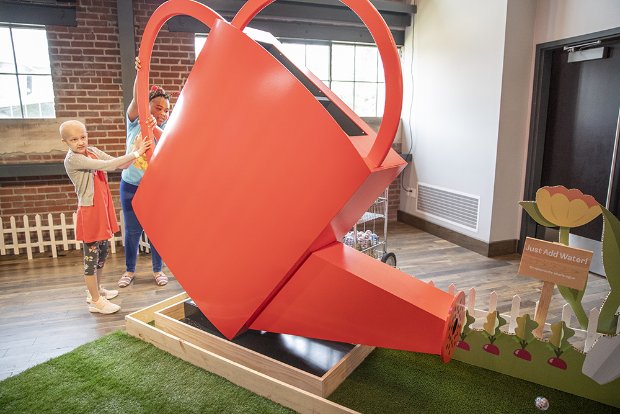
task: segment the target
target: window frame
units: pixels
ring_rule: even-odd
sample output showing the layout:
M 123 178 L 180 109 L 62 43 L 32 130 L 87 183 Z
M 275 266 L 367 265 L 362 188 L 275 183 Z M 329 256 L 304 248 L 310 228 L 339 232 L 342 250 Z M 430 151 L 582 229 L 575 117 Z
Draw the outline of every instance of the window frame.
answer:
M 349 83 L 353 86 L 352 102 L 346 104 L 362 118 L 382 117 L 383 108 L 379 108 L 380 99 L 379 98 L 379 86 L 385 85 L 385 81 L 381 82 L 379 76 L 379 67 L 381 61 L 377 50 L 377 72 L 375 81 L 361 80 L 356 80 L 356 56 L 358 47 L 371 47 L 378 48 L 373 44 L 358 42 L 348 42 L 329 40 L 317 40 L 286 38 L 277 39 L 284 45 L 288 43 L 299 44 L 304 44 L 305 56 L 307 58 L 307 46 L 317 44 L 329 46 L 329 77 L 328 81 L 322 80 L 332 90 L 332 82 Z M 332 60 L 333 54 L 333 45 L 346 45 L 353 46 L 353 80 L 346 81 L 333 79 L 333 64 Z M 374 114 L 359 114 L 355 106 L 358 86 L 363 84 L 368 85 L 374 85 L 374 89 L 375 105 Z
M 22 87 L 20 80 L 20 76 L 27 77 L 49 77 L 52 85 L 52 91 L 54 90 L 53 85 L 53 80 L 51 68 L 51 62 L 49 58 L 49 43 L 47 46 L 48 60 L 49 64 L 48 71 L 44 73 L 25 73 L 20 71 L 17 59 L 17 55 L 13 31 L 15 29 L 21 29 L 40 30 L 44 32 L 47 40 L 47 30 L 45 26 L 35 25 L 28 25 L 5 23 L 0 23 L 0 28 L 6 28 L 9 32 L 10 45 L 14 68 L 14 72 L 0 72 L 0 76 L 14 76 L 17 87 L 17 92 L 19 103 L 20 113 L 20 117 L 13 116 L 5 117 L 0 117 L 0 119 L 13 119 L 17 120 L 36 119 L 53 119 L 57 118 L 55 104 L 55 95 L 52 96 L 52 116 L 42 116 L 42 109 L 39 110 L 39 116 L 33 117 L 27 116 L 28 108 L 28 104 L 24 102 Z

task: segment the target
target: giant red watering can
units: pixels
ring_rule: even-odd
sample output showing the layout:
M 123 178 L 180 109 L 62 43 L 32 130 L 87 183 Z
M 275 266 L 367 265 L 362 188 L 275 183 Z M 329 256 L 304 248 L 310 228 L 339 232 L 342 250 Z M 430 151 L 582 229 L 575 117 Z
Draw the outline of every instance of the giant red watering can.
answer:
M 405 162 L 390 148 L 399 123 L 402 101 L 402 78 L 398 54 L 388 27 L 369 0 L 344 0 L 367 26 L 377 44 L 384 67 L 386 92 L 383 121 L 377 134 L 309 71 L 291 64 L 272 41 L 256 41 L 243 31 L 250 20 L 273 0 L 249 0 L 230 23 L 206 6 L 192 0 L 169 0 L 154 12 L 145 28 L 139 54 L 144 67 L 138 74 L 137 98 L 142 131 L 146 131 L 149 62 L 156 33 L 169 18 L 182 13 L 195 17 L 210 28 L 209 36 L 187 80 L 158 145 L 134 199 L 134 208 L 148 235 L 173 273 L 207 318 L 229 339 L 249 328 L 318 338 L 439 354 L 447 361 L 453 352 L 463 318 L 463 294 L 454 297 L 340 243 L 343 236 L 405 166 Z

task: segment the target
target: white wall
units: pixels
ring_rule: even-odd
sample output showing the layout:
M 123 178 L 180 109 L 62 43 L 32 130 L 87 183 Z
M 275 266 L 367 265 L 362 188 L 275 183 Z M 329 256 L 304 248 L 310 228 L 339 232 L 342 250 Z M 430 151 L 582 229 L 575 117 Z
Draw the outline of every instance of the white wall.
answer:
M 491 224 L 490 242 L 505 240 L 517 239 L 520 232 L 521 207 L 517 203 L 522 200 L 529 133 L 529 121 L 531 88 L 533 73 L 533 61 L 534 57 L 533 36 L 536 7 L 536 0 L 509 0 L 507 15 L 501 99 L 500 106 L 500 115 Z
M 485 242 L 519 238 L 521 211 L 517 204 L 523 194 L 533 79 L 534 53 L 536 44 L 579 36 L 620 26 L 620 0 L 473 0 L 465 3 L 457 0 L 417 0 L 418 11 L 414 19 L 413 33 L 408 33 L 404 58 L 405 102 L 403 110 L 405 140 L 403 148 L 412 144 L 414 160 L 402 175 L 405 186 L 414 187 L 421 182 L 480 197 L 479 231 L 474 232 L 416 211 L 414 199 L 401 192 L 400 210 Z
M 536 23 L 534 38 L 535 44 L 559 40 L 614 28 L 620 27 L 620 0 L 537 0 Z
M 418 181 L 458 192 L 480 197 L 480 219 L 477 233 L 415 211 L 415 200 L 401 192 L 401 210 L 480 240 L 488 241 L 490 236 L 495 168 L 499 122 L 507 0 L 473 0 L 466 2 L 455 0 L 421 0 L 416 2 L 418 9 L 414 18 L 413 41 L 413 109 L 402 116 L 410 123 L 413 139 L 413 165 L 405 170 L 404 183 L 415 186 Z M 406 56 L 405 66 L 412 61 Z

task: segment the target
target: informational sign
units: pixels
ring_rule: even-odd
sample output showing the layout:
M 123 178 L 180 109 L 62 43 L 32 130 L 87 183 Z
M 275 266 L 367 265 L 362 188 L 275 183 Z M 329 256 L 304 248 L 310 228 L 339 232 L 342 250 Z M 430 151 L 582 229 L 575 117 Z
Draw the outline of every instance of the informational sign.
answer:
M 531 277 L 563 286 L 580 290 L 584 290 L 587 280 L 593 253 L 589 251 L 528 237 L 526 239 L 518 272 L 519 275 Z

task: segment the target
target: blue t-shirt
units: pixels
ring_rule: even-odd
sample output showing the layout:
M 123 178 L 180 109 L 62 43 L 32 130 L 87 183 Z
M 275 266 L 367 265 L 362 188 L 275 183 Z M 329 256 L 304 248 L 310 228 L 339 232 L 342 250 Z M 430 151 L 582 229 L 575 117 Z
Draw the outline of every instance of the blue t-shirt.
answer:
M 127 132 L 126 135 L 127 136 L 126 147 L 126 154 L 133 152 L 134 143 L 140 132 L 139 118 L 137 116 L 134 121 L 130 121 L 126 115 Z M 123 170 L 121 176 L 123 181 L 136 186 L 140 183 L 145 171 L 138 168 L 132 163 L 129 167 Z M 159 127 L 163 129 L 166 123 Z

